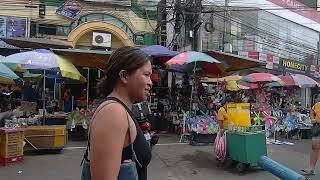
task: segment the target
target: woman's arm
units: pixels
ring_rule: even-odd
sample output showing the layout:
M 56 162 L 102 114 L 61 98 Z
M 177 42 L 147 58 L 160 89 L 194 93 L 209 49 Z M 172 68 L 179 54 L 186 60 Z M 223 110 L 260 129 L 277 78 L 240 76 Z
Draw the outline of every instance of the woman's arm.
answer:
M 128 128 L 127 113 L 125 109 L 119 104 L 115 103 L 106 106 L 97 114 L 93 122 L 91 132 L 90 158 L 91 172 L 91 176 L 93 180 L 115 180 L 117 179 L 121 163 L 122 154 L 122 150 L 124 146 L 125 141 Z

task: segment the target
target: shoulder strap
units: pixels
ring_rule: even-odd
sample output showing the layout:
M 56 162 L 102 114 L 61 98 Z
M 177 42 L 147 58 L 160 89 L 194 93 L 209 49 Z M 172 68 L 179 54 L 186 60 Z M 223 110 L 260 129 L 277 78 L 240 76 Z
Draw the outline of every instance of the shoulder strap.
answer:
M 107 97 L 106 101 L 101 105 L 98 108 L 95 112 L 91 120 L 91 121 L 88 133 L 88 140 L 86 149 L 83 160 L 82 159 L 81 166 L 82 164 L 84 159 L 87 161 L 89 161 L 88 156 L 90 148 L 90 128 L 94 118 L 95 118 L 96 114 L 107 105 L 113 103 L 118 103 L 120 104 L 126 109 L 127 113 L 128 130 L 128 134 L 129 142 L 131 148 L 132 154 L 132 160 L 137 163 L 141 168 L 142 166 L 138 160 L 136 154 L 134 150 L 133 143 L 131 139 L 130 121 L 129 116 L 129 112 L 131 112 L 131 111 L 122 101 L 115 97 Z M 112 102 L 107 102 L 110 101 Z
M 143 167 L 142 166 L 138 160 L 136 154 L 134 150 L 133 141 L 132 143 L 131 137 L 130 124 L 129 115 L 130 115 L 132 119 L 133 117 L 131 115 L 131 111 L 129 107 L 119 99 L 115 97 L 108 97 L 108 100 L 112 100 L 117 102 L 119 103 L 126 109 L 127 113 L 128 129 L 128 134 L 129 142 L 131 149 L 132 155 L 131 160 L 137 163 L 139 167 Z
M 101 110 L 106 106 L 112 103 L 118 103 L 114 101 L 109 102 L 108 98 L 107 97 L 106 101 L 101 104 L 96 110 L 91 119 L 91 121 L 89 127 L 88 134 L 88 138 L 86 150 L 83 158 L 81 162 L 81 166 L 82 165 L 84 158 L 87 161 L 89 161 L 88 156 L 90 148 L 90 135 L 91 125 L 97 113 L 101 111 L 99 110 Z

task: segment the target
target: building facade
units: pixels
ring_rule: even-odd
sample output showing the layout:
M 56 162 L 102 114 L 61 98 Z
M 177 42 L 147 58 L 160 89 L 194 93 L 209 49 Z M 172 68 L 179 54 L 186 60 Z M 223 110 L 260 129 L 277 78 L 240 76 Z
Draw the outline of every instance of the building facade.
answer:
M 178 49 L 185 50 L 193 49 L 195 50 L 210 51 L 210 50 L 227 52 L 239 55 L 248 58 L 256 59 L 267 64 L 265 68 L 258 70 L 262 72 L 271 72 L 275 74 L 300 73 L 316 79 L 320 79 L 319 54 L 320 13 L 316 11 L 316 5 L 310 3 L 306 5 L 296 0 L 291 0 L 287 1 L 281 0 L 230 0 L 226 2 L 225 0 L 210 0 L 202 1 L 202 9 L 199 13 L 191 4 L 195 4 L 193 0 L 176 2 L 170 12 L 179 12 L 177 6 L 181 4 L 184 17 L 183 26 L 177 32 L 176 25 L 171 26 L 167 26 L 167 32 L 173 32 L 178 38 L 167 40 L 168 42 L 173 41 L 178 45 Z M 311 89 L 306 89 L 301 91 L 301 98 L 304 105 L 310 106 L 311 100 Z M 200 23 L 200 29 L 197 31 L 198 37 L 193 36 L 198 23 Z M 195 14 L 201 14 L 200 18 L 194 22 L 189 20 L 196 18 Z M 193 47 L 192 42 L 198 42 L 198 48 Z M 178 19 L 174 23 L 180 23 Z
M 116 1 L 108 0 L 85 0 L 81 1 L 71 0 L 32 0 L 28 1 L 22 0 L 5 0 L 0 2 L 1 11 L 0 12 L 0 20 L 6 21 L 3 26 L 3 29 L 8 29 L 10 18 L 14 18 L 23 19 L 15 22 L 22 23 L 24 28 L 23 35 L 19 35 L 15 34 L 11 35 L 7 33 L 2 35 L 0 30 L 0 36 L 4 38 L 17 37 L 29 37 L 46 38 L 59 40 L 70 45 L 74 48 L 85 49 L 104 49 L 111 50 L 126 45 L 147 45 L 156 44 L 155 35 L 157 11 L 154 7 L 159 1 L 129 0 Z M 22 29 L 16 26 L 15 29 Z

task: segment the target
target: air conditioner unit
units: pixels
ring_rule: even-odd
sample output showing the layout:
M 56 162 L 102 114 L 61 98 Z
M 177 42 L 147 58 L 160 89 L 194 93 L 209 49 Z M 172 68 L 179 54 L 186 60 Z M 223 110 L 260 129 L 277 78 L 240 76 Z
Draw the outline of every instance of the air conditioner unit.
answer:
M 92 43 L 93 46 L 104 47 L 111 47 L 111 34 L 109 33 L 103 33 L 97 32 L 93 32 L 93 36 Z

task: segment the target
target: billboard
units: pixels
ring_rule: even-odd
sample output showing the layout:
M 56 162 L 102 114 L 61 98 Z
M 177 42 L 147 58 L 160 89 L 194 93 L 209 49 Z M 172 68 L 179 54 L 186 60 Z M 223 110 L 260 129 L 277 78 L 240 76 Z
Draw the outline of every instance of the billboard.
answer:
M 73 0 L 69 0 L 61 6 L 56 10 L 56 14 L 63 16 L 64 16 L 71 19 L 76 20 L 80 18 L 80 14 L 82 9 L 82 7 L 81 3 L 78 2 Z
M 17 17 L 8 17 L 0 16 L 0 38 L 20 37 L 27 37 L 27 25 L 28 21 L 27 18 Z
M 131 6 L 131 0 L 83 0 L 86 2 L 93 2 L 104 3 L 113 5 L 126 6 Z

